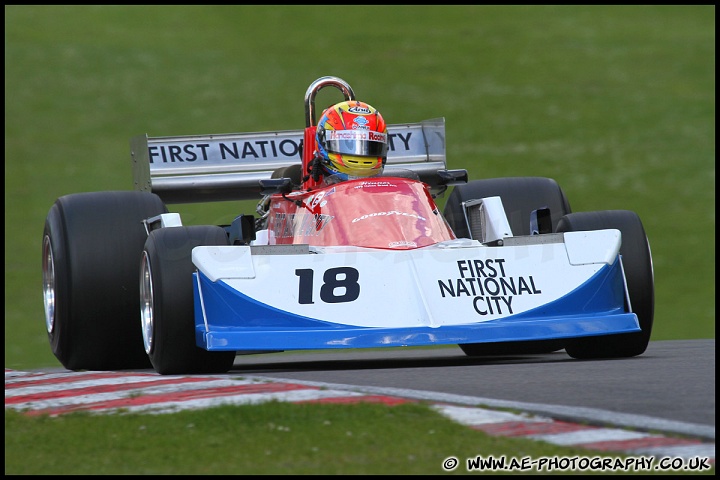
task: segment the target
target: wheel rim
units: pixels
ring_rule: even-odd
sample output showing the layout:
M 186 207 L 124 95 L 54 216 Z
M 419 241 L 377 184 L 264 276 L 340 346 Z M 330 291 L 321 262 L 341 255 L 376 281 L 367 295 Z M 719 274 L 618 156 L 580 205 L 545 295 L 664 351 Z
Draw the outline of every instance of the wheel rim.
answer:
M 53 254 L 49 236 L 46 235 L 43 240 L 42 268 L 43 282 L 43 295 L 46 324 L 47 333 L 52 333 L 54 329 L 55 319 L 55 274 Z
M 153 327 L 154 313 L 152 275 L 150 266 L 150 262 L 148 257 L 147 252 L 143 252 L 142 256 L 140 276 L 140 284 L 141 320 L 144 348 L 146 353 L 150 354 L 153 347 L 153 338 L 154 332 Z

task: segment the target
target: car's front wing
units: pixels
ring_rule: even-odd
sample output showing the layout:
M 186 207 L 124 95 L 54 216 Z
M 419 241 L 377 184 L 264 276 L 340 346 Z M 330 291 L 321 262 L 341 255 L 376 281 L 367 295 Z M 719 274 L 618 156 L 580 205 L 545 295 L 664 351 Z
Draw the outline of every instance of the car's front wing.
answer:
M 420 249 L 394 251 L 337 247 L 313 248 L 306 245 L 252 247 L 248 246 L 196 247 L 193 251 L 195 312 L 197 345 L 208 350 L 248 351 L 413 346 L 555 339 L 636 332 L 640 330 L 636 315 L 629 310 L 619 248 L 621 238 L 618 230 L 595 231 L 507 238 L 504 246 L 488 247 L 475 241 L 459 240 Z

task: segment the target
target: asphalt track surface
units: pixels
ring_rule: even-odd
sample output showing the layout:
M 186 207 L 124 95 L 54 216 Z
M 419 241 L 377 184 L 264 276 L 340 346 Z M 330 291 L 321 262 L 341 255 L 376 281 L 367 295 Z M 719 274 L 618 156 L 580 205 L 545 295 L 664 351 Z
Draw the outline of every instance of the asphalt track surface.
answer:
M 523 437 L 559 445 L 572 445 L 590 451 L 621 452 L 643 461 L 643 470 L 656 467 L 645 465 L 645 460 L 665 458 L 683 462 L 670 468 L 697 472 L 709 469 L 715 458 L 715 369 L 714 340 L 652 342 L 646 354 L 631 359 L 580 361 L 571 359 L 562 351 L 539 355 L 469 358 L 459 348 L 346 350 L 240 355 L 228 374 L 162 376 L 151 370 L 100 372 L 53 369 L 31 372 L 5 370 L 5 406 L 33 415 L 59 415 L 83 410 L 96 413 L 131 412 L 167 413 L 224 404 L 243 404 L 269 401 L 338 403 L 381 402 L 390 405 L 412 401 L 425 401 L 443 415 L 463 425 L 494 435 Z M 443 469 L 455 470 L 458 463 L 444 464 Z M 454 456 L 445 461 L 458 462 Z
M 624 359 L 580 361 L 570 358 L 563 350 L 547 354 L 494 357 L 468 357 L 457 347 L 428 349 L 416 348 L 405 349 L 339 350 L 324 352 L 289 352 L 238 356 L 230 373 L 347 387 L 354 386 L 365 392 L 499 408 L 512 408 L 568 420 L 607 423 L 625 427 L 654 429 L 711 439 L 715 439 L 715 340 L 653 341 L 642 356 Z

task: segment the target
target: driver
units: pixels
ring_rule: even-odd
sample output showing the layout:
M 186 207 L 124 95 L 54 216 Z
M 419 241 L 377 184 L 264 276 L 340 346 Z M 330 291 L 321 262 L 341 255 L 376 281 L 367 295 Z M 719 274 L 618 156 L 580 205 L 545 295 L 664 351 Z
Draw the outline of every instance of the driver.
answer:
M 351 179 L 372 177 L 382 174 L 387 157 L 388 145 L 387 126 L 381 114 L 369 104 L 354 100 L 336 103 L 324 111 L 317 125 L 315 161 L 313 167 L 313 176 L 318 180 L 320 172 L 327 177 L 334 176 L 340 181 Z

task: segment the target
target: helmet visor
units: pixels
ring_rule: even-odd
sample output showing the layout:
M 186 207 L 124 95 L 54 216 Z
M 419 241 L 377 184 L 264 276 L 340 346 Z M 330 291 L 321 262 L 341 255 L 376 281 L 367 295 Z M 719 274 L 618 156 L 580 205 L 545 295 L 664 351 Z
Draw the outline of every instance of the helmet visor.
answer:
M 325 147 L 329 152 L 343 154 L 361 156 L 384 157 L 387 153 L 387 134 L 368 130 L 325 130 Z

